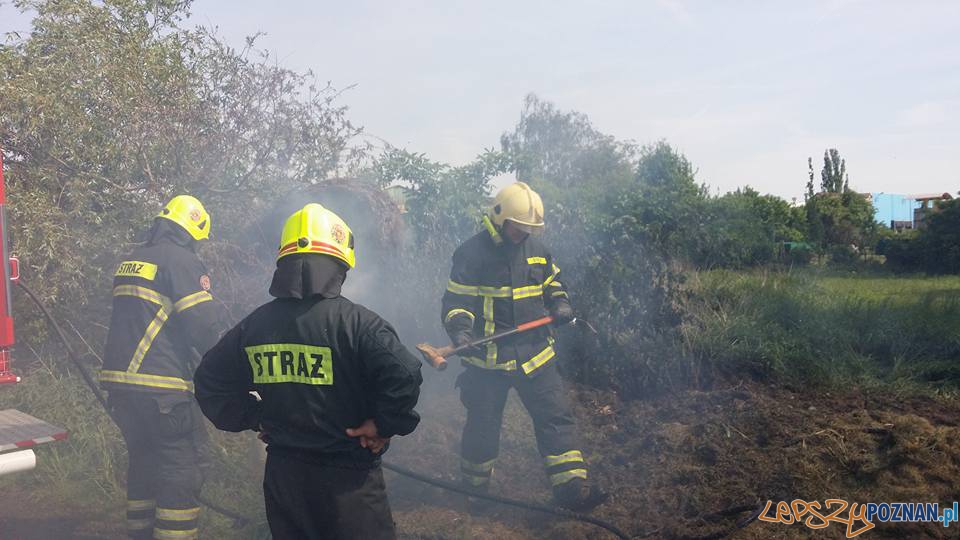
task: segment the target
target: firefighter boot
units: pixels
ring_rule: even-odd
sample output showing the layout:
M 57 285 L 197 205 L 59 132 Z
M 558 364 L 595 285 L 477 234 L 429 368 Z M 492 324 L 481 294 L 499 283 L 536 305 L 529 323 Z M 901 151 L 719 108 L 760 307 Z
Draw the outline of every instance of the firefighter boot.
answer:
M 496 503 L 488 499 L 467 495 L 467 509 L 470 514 L 476 516 L 483 516 L 488 515 L 496 508 Z M 486 495 L 489 491 L 489 484 L 478 486 L 471 485 L 467 482 L 463 482 L 463 486 L 471 492 Z
M 597 506 L 606 501 L 609 496 L 605 491 L 596 486 L 590 485 L 586 480 L 579 478 L 575 478 L 567 482 L 556 486 L 553 491 L 554 499 L 556 505 L 569 510 L 583 512 L 589 512 Z

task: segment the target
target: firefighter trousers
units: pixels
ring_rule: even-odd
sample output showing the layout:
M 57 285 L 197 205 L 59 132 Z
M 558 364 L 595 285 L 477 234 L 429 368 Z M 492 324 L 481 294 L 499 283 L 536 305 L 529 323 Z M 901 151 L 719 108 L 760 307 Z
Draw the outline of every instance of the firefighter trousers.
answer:
M 127 483 L 127 530 L 130 537 L 136 539 L 194 539 L 198 537 L 198 521 L 200 509 L 197 499 L 202 484 L 203 470 L 207 467 L 208 436 L 202 414 L 191 394 L 174 395 L 152 394 L 144 392 L 112 392 L 109 399 L 111 415 L 119 426 L 126 444 L 129 460 Z
M 266 513 L 273 540 L 392 540 L 396 538 L 395 528 L 388 502 L 381 468 L 335 466 L 312 460 L 303 460 L 284 454 L 268 451 L 263 484 Z
M 505 372 L 468 367 L 456 382 L 461 391 L 461 400 L 466 409 L 467 417 L 463 433 L 461 451 L 461 471 L 464 482 L 484 490 L 489 483 L 499 451 L 501 425 L 508 392 L 511 387 L 515 388 L 533 423 L 538 449 L 543 459 L 543 465 L 555 491 L 572 479 L 587 480 L 587 468 L 581 451 L 576 424 L 570 408 L 559 372 L 555 364 L 550 364 L 537 370 L 535 378 L 514 372 Z

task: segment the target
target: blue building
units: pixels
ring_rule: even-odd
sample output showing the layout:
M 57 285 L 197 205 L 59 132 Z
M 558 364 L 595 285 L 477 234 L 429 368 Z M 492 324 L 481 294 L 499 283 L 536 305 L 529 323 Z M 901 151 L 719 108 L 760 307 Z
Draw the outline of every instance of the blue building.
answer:
M 949 192 L 904 195 L 884 193 L 872 193 L 867 196 L 875 208 L 875 217 L 878 222 L 892 229 L 915 229 L 924 227 L 924 218 L 928 213 L 936 211 L 938 201 L 951 200 L 953 197 Z
M 921 204 L 914 196 L 908 195 L 884 193 L 870 193 L 870 199 L 875 209 L 875 216 L 877 221 L 889 228 L 914 228 L 914 211 L 920 208 Z

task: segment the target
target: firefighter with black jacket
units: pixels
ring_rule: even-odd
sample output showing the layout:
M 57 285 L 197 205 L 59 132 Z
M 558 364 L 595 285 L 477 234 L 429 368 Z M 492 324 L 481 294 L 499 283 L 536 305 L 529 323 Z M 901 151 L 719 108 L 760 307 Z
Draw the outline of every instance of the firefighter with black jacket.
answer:
M 558 505 L 583 510 L 596 506 L 606 495 L 587 484 L 588 469 L 582 453 L 576 426 L 555 361 L 554 339 L 550 327 L 541 327 L 469 350 L 461 356 L 465 369 L 457 381 L 467 414 L 461 445 L 461 472 L 463 481 L 477 490 L 487 491 L 498 454 L 503 411 L 509 389 L 514 387 L 533 421 L 538 447 Z M 498 193 L 488 214 L 483 219 L 485 229 L 463 243 L 454 253 L 450 278 L 442 302 L 442 321 L 454 345 L 461 346 L 480 336 L 487 336 L 551 314 L 557 326 L 570 323 L 574 318 L 567 291 L 559 279 L 560 271 L 547 248 L 531 234 L 543 229 L 543 205 L 540 196 L 526 184 L 519 182 L 504 188 Z
M 193 398 L 192 372 L 198 357 L 217 341 L 222 320 L 220 309 L 214 304 L 207 272 L 195 252 L 196 243 L 209 237 L 210 217 L 200 202 L 191 196 L 182 195 L 173 198 L 156 218 L 146 243 L 135 249 L 119 266 L 114 275 L 113 308 L 100 378 L 101 386 L 108 391 L 111 414 L 120 428 L 128 450 L 127 529 L 131 538 L 184 539 L 197 538 L 197 522 L 200 510 L 197 502 L 205 464 L 207 437 L 204 420 Z
M 205 415 L 220 429 L 228 431 L 259 430 L 267 446 L 264 486 L 265 507 L 272 536 L 276 539 L 391 539 L 396 537 L 379 460 L 391 436 L 410 434 L 420 421 L 415 409 L 422 381 L 419 361 L 402 345 L 394 329 L 377 314 L 340 296 L 347 271 L 355 266 L 354 237 L 349 227 L 334 213 L 317 204 L 308 204 L 289 218 L 284 228 L 270 293 L 276 299 L 260 307 L 232 329 L 204 357 L 195 374 L 196 396 Z

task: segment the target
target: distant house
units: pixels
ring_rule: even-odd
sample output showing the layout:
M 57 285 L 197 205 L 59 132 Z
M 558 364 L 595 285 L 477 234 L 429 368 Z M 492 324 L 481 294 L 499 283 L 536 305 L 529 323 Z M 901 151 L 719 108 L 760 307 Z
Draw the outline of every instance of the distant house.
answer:
M 925 226 L 924 219 L 929 213 L 937 211 L 937 202 L 947 200 L 952 200 L 953 198 L 950 193 L 919 194 L 913 195 L 914 200 L 918 203 L 919 207 L 914 210 L 914 228 L 922 228 Z
M 948 193 L 908 194 L 870 193 L 865 196 L 874 205 L 876 221 L 894 230 L 914 229 L 922 227 L 923 219 L 925 215 L 936 207 L 935 202 L 954 198 Z

